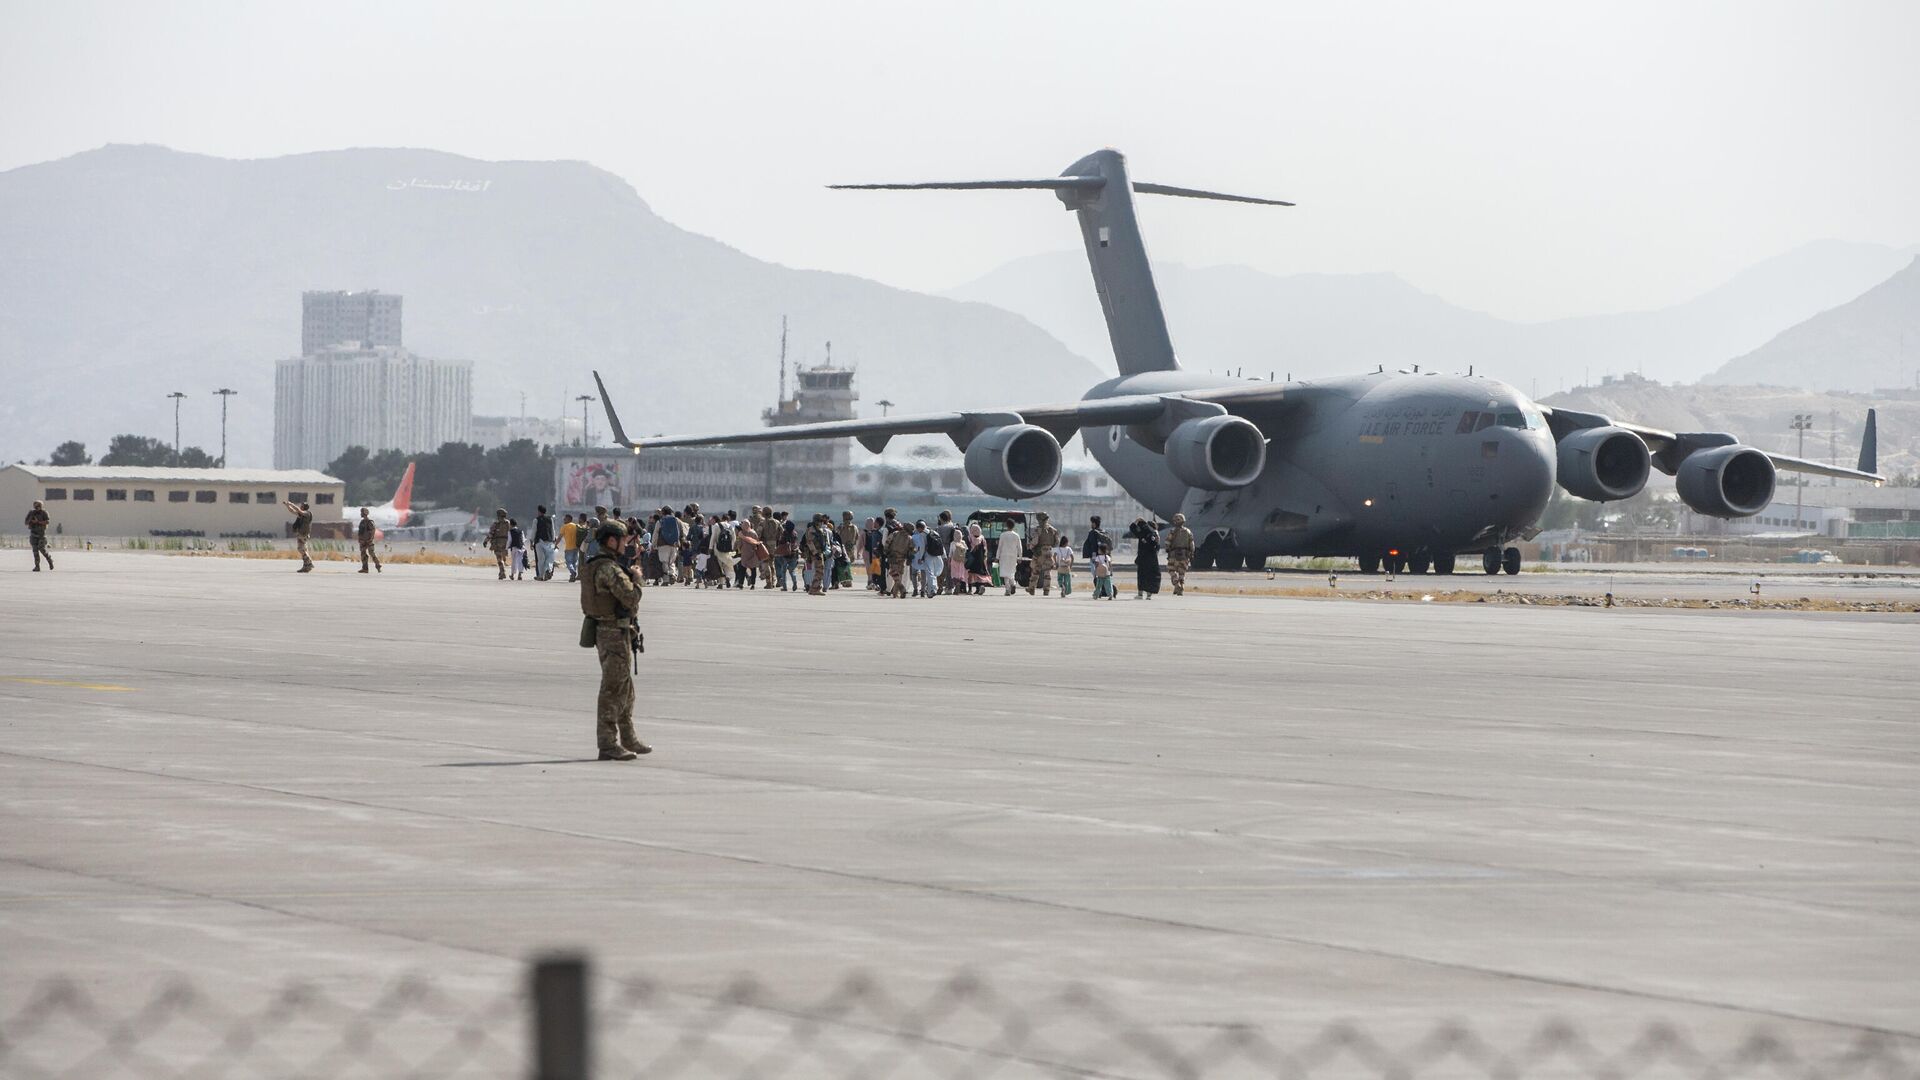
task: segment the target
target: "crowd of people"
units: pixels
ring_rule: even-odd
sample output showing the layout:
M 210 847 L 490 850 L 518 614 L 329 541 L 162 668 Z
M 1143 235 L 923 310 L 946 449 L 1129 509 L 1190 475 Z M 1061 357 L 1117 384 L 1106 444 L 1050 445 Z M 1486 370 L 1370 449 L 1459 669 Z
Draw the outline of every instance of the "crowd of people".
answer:
M 537 511 L 531 536 L 505 509 L 498 510 L 486 538 L 502 580 L 551 580 L 563 563 L 570 583 L 599 551 L 595 536 L 605 522 L 620 522 L 627 537 L 618 558 L 648 585 L 720 589 L 771 589 L 815 595 L 856 588 L 855 569 L 863 571 L 861 586 L 886 598 L 982 596 L 991 590 L 1070 597 L 1078 575 L 1091 577 L 1093 599 L 1117 599 L 1115 553 L 1120 544 L 1094 516 L 1079 545 L 1040 511 L 1028 531 L 1006 527 L 993 537 L 978 523 L 960 524 L 944 509 L 932 521 L 903 519 L 894 508 L 861 522 L 848 510 L 839 519 L 817 512 L 803 521 L 789 511 L 754 505 L 743 517 L 736 509 L 704 514 L 697 502 L 677 510 L 666 505 L 643 515 L 600 505 L 590 514 L 563 514 L 557 524 L 543 505 Z M 1169 525 L 1137 518 L 1124 534 L 1134 541 L 1135 598 L 1149 599 L 1161 591 L 1163 548 L 1175 595 L 1181 594 L 1195 544 L 1181 514 Z

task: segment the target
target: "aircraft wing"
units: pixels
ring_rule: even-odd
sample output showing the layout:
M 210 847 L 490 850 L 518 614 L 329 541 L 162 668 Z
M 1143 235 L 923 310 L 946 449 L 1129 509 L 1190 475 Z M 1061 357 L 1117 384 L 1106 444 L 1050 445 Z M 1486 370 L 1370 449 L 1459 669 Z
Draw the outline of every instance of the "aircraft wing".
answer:
M 1022 422 L 1043 428 L 1063 443 L 1083 427 L 1149 424 L 1169 415 L 1169 399 L 1206 400 L 1205 396 L 1219 391 L 1200 391 L 1187 394 L 1147 394 L 997 409 L 905 415 L 759 428 L 742 432 L 629 438 L 624 431 L 597 372 L 595 378 L 616 442 L 639 451 L 647 448 L 743 444 L 852 436 L 873 452 L 879 453 L 891 438 L 902 435 L 929 434 L 947 435 L 962 447 L 983 429 Z
M 1550 407 L 1536 403 L 1557 439 L 1572 431 L 1601 426 L 1621 427 L 1638 435 L 1647 443 L 1656 467 L 1671 475 L 1678 459 L 1694 449 L 1736 443 L 1736 437 L 1723 433 L 1682 433 L 1614 420 L 1606 416 Z M 1887 478 L 1876 471 L 1876 423 L 1873 410 L 1869 411 L 1858 468 L 1846 468 L 1763 450 L 1777 469 L 1837 478 L 1863 480 L 1882 485 Z

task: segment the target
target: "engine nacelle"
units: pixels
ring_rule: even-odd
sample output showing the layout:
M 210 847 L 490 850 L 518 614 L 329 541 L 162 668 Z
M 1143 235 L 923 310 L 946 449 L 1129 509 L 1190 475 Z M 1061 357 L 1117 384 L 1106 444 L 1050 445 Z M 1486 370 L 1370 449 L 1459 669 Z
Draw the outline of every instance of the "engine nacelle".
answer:
M 1059 482 L 1062 465 L 1062 450 L 1054 435 L 1034 425 L 1016 424 L 987 429 L 972 439 L 965 453 L 965 471 L 969 480 L 987 494 L 1006 499 L 1026 499 L 1045 494 Z
M 1620 427 L 1606 426 L 1574 431 L 1559 441 L 1557 452 L 1557 475 L 1559 484 L 1573 496 L 1594 501 L 1616 501 L 1632 497 L 1643 489 L 1650 475 L 1651 459 L 1649 449 L 1643 439 L 1632 431 Z
M 1771 502 L 1775 490 L 1776 468 L 1766 454 L 1752 447 L 1733 445 L 1695 451 L 1683 460 L 1675 474 L 1676 488 L 1681 499 L 1695 512 L 1721 518 L 1740 518 L 1757 514 Z
M 1258 478 L 1264 468 L 1267 450 L 1265 438 L 1257 425 L 1239 416 L 1216 415 L 1184 421 L 1176 426 L 1166 439 L 1163 453 L 1168 466 L 1177 478 L 1190 487 L 1218 491 L 1244 487 Z

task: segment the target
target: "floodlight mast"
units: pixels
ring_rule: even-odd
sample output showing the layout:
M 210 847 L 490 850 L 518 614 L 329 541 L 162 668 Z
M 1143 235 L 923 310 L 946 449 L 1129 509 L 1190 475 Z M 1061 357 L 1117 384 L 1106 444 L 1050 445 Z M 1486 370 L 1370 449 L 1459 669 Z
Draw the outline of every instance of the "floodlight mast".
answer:
M 227 411 L 228 399 L 239 392 L 228 388 L 220 388 L 212 393 L 222 397 L 221 430 L 221 453 L 218 466 L 223 469 L 227 467 Z

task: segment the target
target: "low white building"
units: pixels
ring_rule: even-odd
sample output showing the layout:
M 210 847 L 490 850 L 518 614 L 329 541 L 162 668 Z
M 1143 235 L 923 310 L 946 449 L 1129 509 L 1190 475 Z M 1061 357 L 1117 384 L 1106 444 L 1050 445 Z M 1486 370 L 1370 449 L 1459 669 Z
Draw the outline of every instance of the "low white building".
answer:
M 33 501 L 40 500 L 53 520 L 51 530 L 64 535 L 111 537 L 183 536 L 210 537 L 284 537 L 291 519 L 282 501 L 309 502 L 317 523 L 341 519 L 345 494 L 345 482 L 315 470 L 206 469 L 99 466 L 50 466 L 17 464 L 0 468 L 0 533 L 25 534 L 24 519 Z

